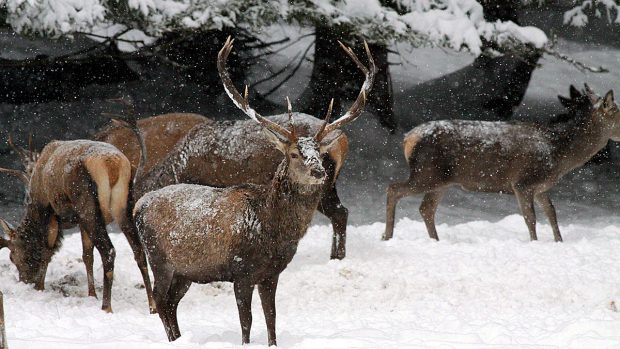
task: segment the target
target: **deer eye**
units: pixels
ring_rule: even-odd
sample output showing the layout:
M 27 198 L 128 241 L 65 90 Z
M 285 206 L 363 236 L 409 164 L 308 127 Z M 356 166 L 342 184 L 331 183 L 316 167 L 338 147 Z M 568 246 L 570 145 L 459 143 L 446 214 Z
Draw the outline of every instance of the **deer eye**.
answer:
M 291 158 L 297 158 L 300 156 L 296 153 L 291 153 Z

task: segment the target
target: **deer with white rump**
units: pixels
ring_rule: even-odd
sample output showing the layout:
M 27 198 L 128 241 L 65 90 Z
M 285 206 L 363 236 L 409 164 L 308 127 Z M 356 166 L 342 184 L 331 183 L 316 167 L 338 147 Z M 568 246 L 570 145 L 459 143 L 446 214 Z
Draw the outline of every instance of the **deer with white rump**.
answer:
M 82 235 L 83 259 L 86 266 L 89 296 L 96 296 L 93 273 L 93 249 L 97 248 L 101 257 L 104 271 L 102 310 L 111 313 L 111 292 L 114 270 L 115 250 L 106 231 L 106 224 L 116 221 L 127 238 L 142 275 L 148 298 L 151 312 L 155 312 L 146 260 L 131 217 L 131 167 L 128 159 L 116 148 L 110 144 L 86 140 L 54 141 L 47 144 L 38 156 L 31 158 L 33 166 L 25 172 L 11 169 L 0 169 L 0 171 L 18 176 L 24 181 L 28 198 L 24 216 L 19 226 L 15 228 L 0 218 L 0 224 L 10 239 L 0 238 L 0 248 L 9 247 L 11 261 L 16 265 L 21 282 L 34 283 L 37 290 L 43 290 L 47 267 L 54 253 L 60 248 L 64 230 L 79 224 Z
M 180 336 L 176 313 L 178 304 L 193 282 L 206 283 L 217 281 L 233 282 L 241 326 L 243 343 L 249 343 L 252 319 L 251 302 L 254 288 L 257 284 L 266 321 L 269 345 L 276 345 L 275 320 L 276 316 L 275 297 L 279 275 L 293 258 L 300 240 L 305 234 L 320 199 L 324 182 L 327 176 L 320 157 L 338 137 L 333 137 L 333 131 L 357 118 L 363 109 L 375 75 L 375 67 L 366 45 L 370 68 L 363 66 L 350 49 L 342 46 L 367 77 L 357 99 L 346 114 L 332 123 L 328 123 L 331 105 L 324 122 L 315 135 L 299 135 L 294 127 L 284 127 L 260 115 L 249 106 L 247 91 L 244 97 L 235 89 L 226 69 L 226 60 L 233 47 L 230 37 L 218 54 L 218 69 L 226 91 L 236 106 L 262 127 L 265 135 L 284 156 L 270 183 L 261 185 L 249 184 L 220 188 L 188 184 L 171 185 L 144 195 L 134 207 L 134 217 L 154 275 L 154 299 L 169 340 L 173 341 Z M 296 122 L 289 103 L 288 114 L 290 123 Z M 216 137 L 231 136 L 220 130 Z M 220 125 L 224 131 L 227 125 Z
M 445 191 L 451 186 L 458 185 L 468 191 L 511 193 L 515 195 L 529 232 L 530 240 L 537 240 L 534 201 L 541 206 L 551 225 L 555 241 L 562 241 L 555 210 L 547 192 L 568 172 L 581 166 L 606 145 L 609 140 L 620 140 L 620 111 L 614 101 L 613 92 L 609 91 L 604 98 L 600 98 L 585 84 L 585 93 L 592 103 L 583 103 L 572 112 L 576 113 L 563 123 L 539 124 L 520 122 L 494 122 L 454 120 L 429 122 L 416 127 L 404 136 L 404 152 L 411 172 L 408 181 L 390 184 L 387 190 L 386 225 L 383 240 L 389 240 L 393 235 L 396 203 L 403 197 L 418 194 L 425 194 L 419 209 L 431 238 L 438 240 L 435 224 L 435 211 Z

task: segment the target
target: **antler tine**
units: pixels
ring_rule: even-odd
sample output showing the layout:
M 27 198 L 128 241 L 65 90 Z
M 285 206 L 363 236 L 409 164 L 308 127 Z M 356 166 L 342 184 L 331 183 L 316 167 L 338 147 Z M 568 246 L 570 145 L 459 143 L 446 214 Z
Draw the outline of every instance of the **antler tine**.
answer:
M 0 172 L 6 173 L 17 177 L 25 184 L 26 188 L 30 187 L 29 186 L 30 180 L 27 174 L 23 171 L 13 169 L 1 168 L 0 166 Z
M 293 120 L 293 113 L 291 104 L 290 100 L 288 96 L 286 96 L 287 106 L 288 117 L 290 126 L 290 131 L 293 138 L 296 139 L 297 137 Z
M 246 85 L 245 92 L 245 96 L 243 96 L 238 92 L 229 76 L 226 65 L 227 59 L 232 49 L 234 40 L 229 36 L 221 50 L 219 51 L 217 63 L 218 71 L 225 90 L 227 94 L 234 104 L 253 120 L 261 124 L 268 129 L 290 140 L 294 138 L 291 132 L 285 128 L 267 119 L 262 116 L 249 106 L 248 90 Z
M 335 121 L 325 126 L 325 127 L 321 134 L 317 134 L 317 139 L 319 140 L 330 132 L 356 119 L 362 112 L 365 106 L 367 99 L 367 97 L 371 90 L 377 70 L 375 63 L 367 43 L 365 40 L 364 45 L 368 60 L 370 69 L 364 66 L 355 54 L 352 49 L 339 42 L 340 45 L 347 54 L 356 64 L 360 70 L 364 73 L 366 77 L 357 98 L 346 113 Z
M 589 97 L 593 104 L 597 102 L 600 98 L 591 88 L 587 83 L 584 83 L 585 92 L 588 97 Z
M 329 122 L 329 120 L 331 116 L 333 108 L 334 98 L 332 98 L 328 107 L 328 110 L 325 117 L 323 122 L 320 128 L 315 135 L 315 140 L 320 141 L 320 139 L 321 139 L 325 129 Z
M 25 166 L 30 161 L 32 152 L 30 152 L 30 153 L 23 148 L 16 145 L 13 141 L 12 135 L 10 133 L 8 136 L 8 143 L 11 148 L 16 152 L 17 152 L 20 157 L 22 160 L 22 164 Z

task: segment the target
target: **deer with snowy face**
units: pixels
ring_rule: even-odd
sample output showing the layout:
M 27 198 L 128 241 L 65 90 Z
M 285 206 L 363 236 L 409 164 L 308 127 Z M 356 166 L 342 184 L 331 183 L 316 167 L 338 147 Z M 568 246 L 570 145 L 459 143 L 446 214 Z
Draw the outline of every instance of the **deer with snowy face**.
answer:
M 408 181 L 390 184 L 387 190 L 386 227 L 383 237 L 384 241 L 393 237 L 396 202 L 404 197 L 417 194 L 425 194 L 419 209 L 431 238 L 438 240 L 434 219 L 436 209 L 445 191 L 451 186 L 458 185 L 468 191 L 511 193 L 515 195 L 529 231 L 531 240 L 537 240 L 534 201 L 540 205 L 551 224 L 555 241 L 562 241 L 554 207 L 547 192 L 568 172 L 581 166 L 606 145 L 609 140 L 620 140 L 620 111 L 614 101 L 612 90 L 600 99 L 586 84 L 585 93 L 590 103 L 580 102 L 566 121 L 543 125 L 523 122 L 492 122 L 453 120 L 429 122 L 416 127 L 404 136 L 404 152 L 410 168 L 410 175 Z
M 325 121 L 313 136 L 299 135 L 295 127 L 284 127 L 260 115 L 248 105 L 247 93 L 244 98 L 235 88 L 226 70 L 226 60 L 233 46 L 230 38 L 218 54 L 218 68 L 226 91 L 235 104 L 257 124 L 261 125 L 263 133 L 272 145 L 284 155 L 269 184 L 246 184 L 220 188 L 188 184 L 171 185 L 144 195 L 134 207 L 134 217 L 154 275 L 154 299 L 169 340 L 176 340 L 180 335 L 176 313 L 179 302 L 193 282 L 206 283 L 217 281 L 233 282 L 241 326 L 243 343 L 249 343 L 252 318 L 251 305 L 253 289 L 257 285 L 266 320 L 269 345 L 276 345 L 275 318 L 275 296 L 279 275 L 293 258 L 300 240 L 305 234 L 319 201 L 327 175 L 320 158 L 337 139 L 332 131 L 355 119 L 364 107 L 373 73 L 362 66 L 367 79 L 357 100 L 346 114 L 332 123 L 328 123 L 331 104 Z M 289 103 L 289 123 L 296 122 Z
M 113 278 L 115 251 L 106 230 L 106 224 L 116 220 L 129 241 L 144 281 L 151 311 L 155 311 L 145 256 L 140 244 L 130 213 L 131 201 L 130 193 L 131 167 L 129 161 L 118 149 L 106 143 L 84 140 L 70 141 L 54 141 L 45 146 L 35 163 L 30 175 L 23 173 L 29 198 L 21 224 L 16 228 L 0 218 L 0 224 L 10 239 L 0 239 L 0 247 L 9 247 L 10 259 L 17 266 L 20 282 L 34 283 L 36 289 L 42 290 L 48 265 L 53 255 L 60 247 L 64 229 L 79 225 L 82 234 L 83 258 L 87 272 L 89 296 L 96 296 L 93 273 L 93 248 L 97 248 L 101 256 L 104 270 L 103 310 L 111 312 L 111 290 Z M 1 169 L 14 175 L 16 170 Z
M 203 123 L 195 127 L 182 139 L 177 144 L 159 164 L 139 178 L 135 189 L 136 197 L 140 197 L 145 193 L 173 184 L 186 183 L 223 187 L 245 183 L 269 184 L 284 155 L 279 151 L 262 135 L 261 126 L 252 120 L 239 120 L 241 121 Z M 345 159 L 348 149 L 348 139 L 344 133 L 334 127 L 329 129 L 327 137 L 334 139 L 320 156 L 328 177 L 324 183 L 320 202 L 317 209 L 331 220 L 334 232 L 332 241 L 331 258 L 345 258 L 346 226 L 349 212 L 341 203 L 336 190 L 336 181 Z M 317 133 L 322 123 L 320 119 L 301 113 L 294 113 L 296 135 L 310 137 Z M 366 73 L 367 77 L 363 90 L 368 94 L 372 85 L 376 71 L 372 56 L 368 55 L 369 68 Z M 288 125 L 288 115 L 283 114 L 265 117 L 281 127 Z M 361 111 L 359 99 L 350 110 L 355 111 L 354 117 L 359 116 Z M 359 67 L 364 67 L 355 56 L 351 56 L 352 52 L 346 51 Z

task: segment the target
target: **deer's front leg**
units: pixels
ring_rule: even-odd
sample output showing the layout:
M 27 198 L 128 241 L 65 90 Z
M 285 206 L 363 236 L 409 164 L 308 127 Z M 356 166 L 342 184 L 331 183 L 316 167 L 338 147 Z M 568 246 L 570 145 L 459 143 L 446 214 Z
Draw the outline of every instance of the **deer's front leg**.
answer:
M 518 185 L 513 185 L 513 189 L 518 201 L 522 214 L 524 218 L 532 241 L 537 240 L 536 225 L 536 216 L 534 208 L 534 194 L 532 188 L 523 187 L 517 184 Z
M 94 284 L 93 267 L 93 254 L 94 246 L 87 233 L 84 226 L 80 224 L 81 235 L 82 241 L 83 253 L 82 257 L 86 268 L 87 279 L 88 291 L 88 296 L 97 298 L 97 296 Z
M 248 344 L 250 341 L 250 333 L 252 321 L 251 304 L 254 285 L 242 281 L 238 281 L 234 283 L 234 288 L 235 296 L 239 314 L 240 321 L 242 332 L 242 344 Z
M 275 298 L 279 275 L 266 279 L 258 285 L 258 290 L 265 318 L 268 335 L 268 346 L 277 345 L 276 340 L 276 333 L 275 329 L 276 319 L 276 311 Z

